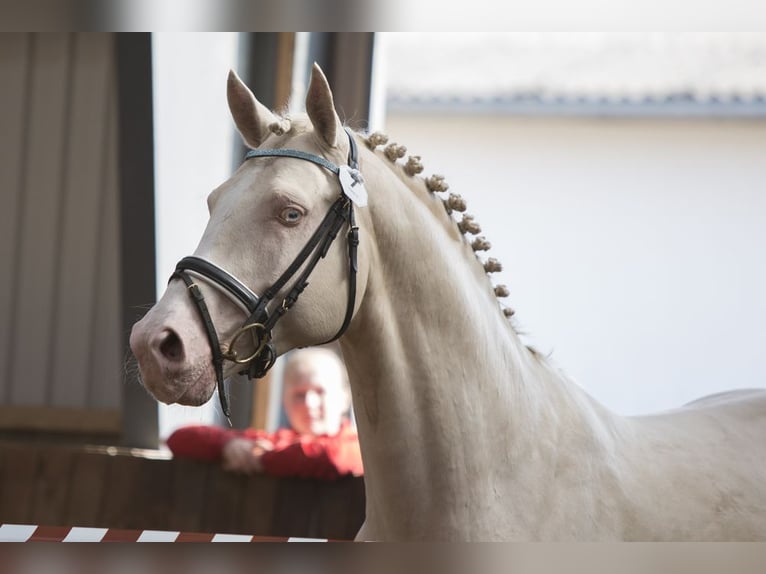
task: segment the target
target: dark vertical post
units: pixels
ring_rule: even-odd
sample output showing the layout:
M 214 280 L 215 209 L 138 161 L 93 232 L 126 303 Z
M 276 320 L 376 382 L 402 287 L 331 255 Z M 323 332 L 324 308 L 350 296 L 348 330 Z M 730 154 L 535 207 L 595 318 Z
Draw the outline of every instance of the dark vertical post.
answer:
M 270 109 L 279 110 L 286 106 L 291 92 L 295 34 L 291 32 L 260 32 L 240 35 L 239 61 L 240 65 L 239 75 L 263 105 Z M 238 166 L 246 150 L 237 134 L 234 162 Z
M 295 33 L 285 33 L 259 32 L 241 35 L 239 55 L 240 75 L 262 104 L 269 108 L 278 110 L 286 106 L 291 91 L 294 44 Z M 249 381 L 244 377 L 232 377 L 227 384 L 231 398 L 231 423 L 236 428 L 246 428 L 252 425 L 254 420 L 254 396 L 258 395 L 259 402 L 264 402 L 267 398 L 267 393 L 261 391 L 265 381 Z M 246 150 L 238 135 L 235 150 L 234 165 L 238 166 Z
M 342 121 L 354 129 L 362 129 L 367 127 L 369 122 L 372 70 L 372 63 L 374 43 L 374 33 L 352 32 L 354 33 L 312 33 L 309 42 L 309 53 L 306 74 L 310 74 L 310 67 L 315 60 L 322 68 L 332 88 L 335 104 Z
M 118 102 L 118 126 L 120 233 L 122 324 L 122 341 L 127 357 L 130 330 L 133 324 L 156 299 L 154 203 L 154 163 L 151 35 L 147 33 L 116 34 L 116 59 Z M 138 381 L 136 369 L 126 368 L 123 389 L 123 402 L 122 443 L 127 446 L 143 448 L 156 448 L 158 444 L 158 411 L 156 401 L 150 397 Z

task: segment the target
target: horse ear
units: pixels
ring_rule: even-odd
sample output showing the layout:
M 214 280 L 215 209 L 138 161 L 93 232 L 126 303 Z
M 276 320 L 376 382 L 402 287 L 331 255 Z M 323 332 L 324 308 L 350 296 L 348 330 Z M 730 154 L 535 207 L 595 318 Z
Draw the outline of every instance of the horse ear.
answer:
M 237 128 L 246 144 L 252 147 L 257 147 L 269 134 L 269 125 L 277 120 L 276 116 L 266 107 L 258 101 L 249 89 L 242 81 L 233 70 L 230 70 L 227 82 L 227 97 L 229 108 Z
M 339 118 L 335 110 L 333 96 L 327 80 L 318 64 L 314 63 L 311 77 L 306 98 L 306 111 L 316 131 L 330 147 L 336 147 L 338 133 L 343 129 Z

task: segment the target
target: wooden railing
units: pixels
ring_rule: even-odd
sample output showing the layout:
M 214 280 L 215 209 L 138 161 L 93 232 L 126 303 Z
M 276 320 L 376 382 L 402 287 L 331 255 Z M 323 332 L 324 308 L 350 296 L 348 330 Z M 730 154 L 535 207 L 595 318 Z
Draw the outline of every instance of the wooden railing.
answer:
M 334 482 L 298 479 L 277 479 L 261 475 L 242 476 L 224 472 L 216 465 L 193 461 L 162 458 L 152 451 L 134 451 L 112 448 L 81 448 L 33 443 L 8 442 L 0 444 L 0 523 L 41 524 L 55 526 L 87 526 L 109 528 L 171 530 L 194 532 L 240 533 L 262 536 L 291 536 L 325 538 L 340 540 L 353 539 L 364 518 L 364 479 L 349 477 Z

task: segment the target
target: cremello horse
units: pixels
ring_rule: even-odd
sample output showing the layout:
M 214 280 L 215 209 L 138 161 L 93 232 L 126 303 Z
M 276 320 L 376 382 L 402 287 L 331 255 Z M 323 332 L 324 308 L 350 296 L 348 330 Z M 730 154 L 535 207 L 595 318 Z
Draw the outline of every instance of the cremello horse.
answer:
M 479 229 L 469 216 L 457 220 L 462 201 L 454 195 L 443 197 L 446 186 L 440 177 L 421 178 L 418 157 L 400 163 L 404 151 L 377 133 L 365 138 L 354 134 L 369 203 L 356 202 L 359 241 L 357 285 L 350 324 L 339 342 L 349 370 L 366 474 L 366 520 L 357 537 L 368 540 L 766 540 L 766 390 L 733 391 L 701 399 L 674 411 L 643 417 L 621 417 L 605 409 L 533 350 L 524 346 L 497 297 L 505 295 L 503 286 L 493 287 L 486 274 L 500 266 L 493 259 L 482 264 L 475 252 L 487 246 L 482 237 L 467 239 Z M 209 195 L 210 220 L 194 255 L 228 271 L 254 292 L 262 294 L 289 267 L 339 196 L 341 186 L 333 171 L 293 156 L 248 158 L 235 174 Z M 146 388 L 161 402 L 197 405 L 209 399 L 217 386 L 210 345 L 197 310 L 182 281 L 173 280 L 157 305 L 134 327 L 130 341 Z M 332 93 L 322 72 L 315 65 L 307 95 L 307 116 L 281 117 L 264 108 L 232 72 L 228 81 L 228 102 L 237 127 L 249 147 L 265 149 L 290 148 L 346 166 L 351 146 L 334 108 Z M 332 339 L 345 319 L 350 279 L 345 226 L 310 276 L 310 283 L 299 300 L 272 329 L 276 354 Z M 223 348 L 251 340 L 238 331 L 246 318 L 241 305 L 203 278 L 198 283 Z M 225 376 L 241 367 L 226 361 Z M 289 283 L 273 301 L 276 308 Z

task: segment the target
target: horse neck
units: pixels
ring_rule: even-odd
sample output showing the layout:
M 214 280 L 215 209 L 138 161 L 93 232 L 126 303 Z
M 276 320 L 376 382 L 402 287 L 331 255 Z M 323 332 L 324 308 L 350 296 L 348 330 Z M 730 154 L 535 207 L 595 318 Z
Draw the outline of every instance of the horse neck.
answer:
M 361 238 L 372 243 L 370 269 L 365 295 L 349 330 L 341 343 L 350 376 L 366 472 L 368 507 L 380 504 L 377 513 L 397 513 L 391 497 L 401 500 L 401 513 L 409 516 L 416 506 L 424 518 L 474 487 L 464 484 L 473 477 L 491 474 L 498 463 L 508 467 L 508 456 L 527 454 L 544 433 L 551 442 L 558 430 L 552 421 L 579 416 L 583 396 L 540 357 L 526 348 L 500 309 L 490 283 L 468 245 L 459 237 L 456 227 L 434 208 L 432 197 L 413 189 L 386 167 L 365 174 L 370 195 L 371 236 Z

